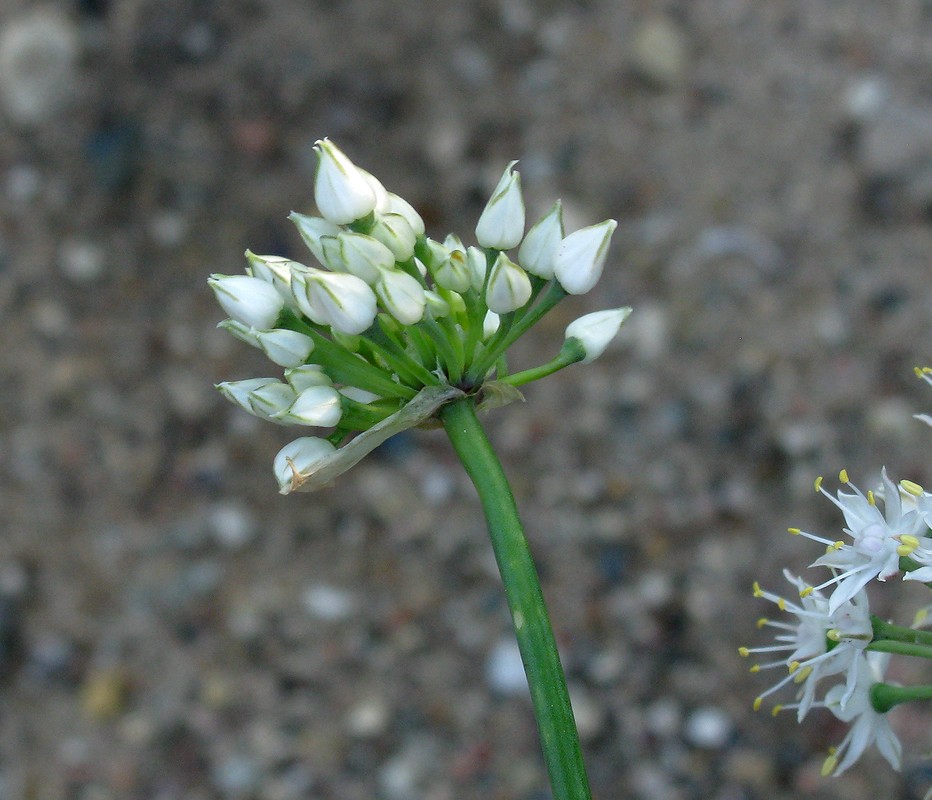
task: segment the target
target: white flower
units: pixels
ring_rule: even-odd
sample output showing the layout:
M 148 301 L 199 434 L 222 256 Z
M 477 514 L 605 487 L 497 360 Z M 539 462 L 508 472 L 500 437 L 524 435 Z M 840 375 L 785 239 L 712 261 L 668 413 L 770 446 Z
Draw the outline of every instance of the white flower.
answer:
M 290 289 L 291 271 L 291 266 L 294 262 L 288 258 L 273 256 L 259 256 L 246 249 L 245 254 L 247 261 L 247 273 L 253 277 L 260 279 L 273 286 L 287 303 L 292 301 Z
M 581 229 L 565 237 L 558 247 L 554 264 L 554 275 L 560 284 L 567 293 L 575 295 L 585 294 L 595 286 L 601 276 L 612 234 L 617 226 L 617 221 L 609 219 L 599 224 Z
M 591 363 L 603 353 L 631 312 L 630 306 L 621 308 L 601 311 L 588 314 L 575 320 L 566 328 L 565 335 L 566 339 L 574 338 L 580 342 L 585 352 L 585 356 L 580 363 L 585 364 Z
M 372 325 L 377 311 L 375 294 L 366 283 L 354 275 L 328 272 L 307 268 L 293 271 L 292 291 L 300 310 L 315 322 L 332 326 L 338 332 L 348 334 L 360 334 Z
M 389 212 L 382 214 L 377 214 L 369 235 L 382 243 L 393 253 L 394 261 L 406 262 L 413 256 L 415 248 L 417 235 L 404 215 Z
M 306 388 L 299 393 L 290 408 L 279 416 L 285 420 L 311 426 L 330 427 L 337 425 L 342 415 L 342 409 L 340 393 L 331 386 L 319 385 Z
M 832 578 L 815 588 L 820 590 L 833 584 L 837 585 L 830 598 L 829 610 L 831 614 L 874 578 L 885 581 L 899 572 L 901 537 L 917 537 L 923 530 L 922 518 L 915 509 L 904 511 L 900 494 L 883 469 L 882 474 L 884 513 L 877 508 L 875 495 L 871 492 L 865 495 L 849 482 L 845 470 L 840 475 L 841 482 L 851 488 L 851 492 L 837 491 L 837 499 L 822 489 L 820 478 L 816 483 L 816 488 L 842 511 L 846 521 L 845 532 L 854 542 L 850 545 L 841 541 L 833 542 L 794 528 L 790 530 L 827 545 L 827 552 L 811 566 L 827 566 L 835 571 Z
M 435 292 L 430 290 L 425 290 L 425 295 L 426 307 L 432 318 L 437 319 L 443 318 L 450 315 L 450 304 L 441 296 Z
M 228 276 L 214 274 L 207 282 L 213 290 L 220 304 L 230 317 L 250 327 L 262 330 L 274 328 L 284 306 L 284 300 L 273 286 L 260 279 L 245 275 Z
M 479 218 L 475 231 L 476 237 L 480 246 L 500 250 L 508 250 L 518 245 L 522 239 L 525 223 L 525 210 L 521 191 L 520 174 L 511 170 L 518 161 L 512 161 L 505 169 L 491 197 Z
M 500 326 L 500 316 L 496 313 L 492 311 L 487 311 L 483 323 L 483 340 L 487 340 L 497 332 Z
M 471 287 L 479 293 L 484 285 L 488 261 L 485 252 L 479 248 L 474 246 L 469 246 L 466 251 L 467 259 L 467 265 L 469 270 L 470 276 Z
M 503 253 L 500 253 L 492 266 L 486 289 L 486 304 L 488 309 L 498 314 L 508 313 L 524 306 L 530 298 L 532 293 L 532 286 L 526 273 Z
M 282 424 L 289 424 L 284 420 L 279 419 L 279 415 L 290 407 L 296 398 L 296 393 L 292 387 L 274 378 L 258 378 L 217 384 L 216 388 L 229 400 L 252 415 Z
M 285 378 L 295 391 L 299 393 L 312 386 L 331 386 L 333 382 L 325 373 L 322 366 L 315 364 L 306 364 L 294 368 L 285 370 Z
M 308 472 L 314 466 L 334 453 L 336 449 L 329 441 L 314 437 L 302 437 L 291 442 L 283 447 L 275 457 L 273 464 L 274 473 L 280 487 L 281 494 L 287 493 L 297 475 Z
M 564 237 L 561 202 L 557 200 L 549 211 L 529 230 L 522 243 L 518 253 L 518 262 L 527 272 L 546 279 L 553 279 L 556 253 Z
M 880 752 L 893 768 L 899 770 L 901 761 L 901 743 L 889 724 L 886 714 L 878 713 L 871 704 L 870 691 L 874 683 L 882 682 L 889 657 L 887 653 L 871 652 L 866 655 L 865 664 L 858 677 L 853 693 L 844 686 L 835 686 L 826 693 L 824 704 L 838 719 L 852 724 L 845 737 L 824 762 L 822 770 L 823 775 L 839 775 L 849 768 L 871 744 L 875 744 Z M 847 702 L 842 704 L 842 698 L 848 694 Z
M 753 596 L 771 600 L 779 609 L 795 616 L 795 622 L 773 621 L 763 617 L 757 627 L 771 627 L 780 632 L 775 636 L 776 645 L 758 648 L 739 648 L 740 654 L 777 653 L 782 654 L 777 660 L 752 667 L 752 671 L 780 667 L 786 667 L 790 673 L 757 698 L 753 706 L 758 709 L 763 699 L 791 682 L 801 685 L 798 704 L 775 706 L 775 712 L 785 708 L 797 708 L 800 722 L 813 705 L 818 682 L 824 677 L 843 673 L 847 674 L 846 691 L 839 699 L 843 707 L 854 691 L 862 666 L 864 650 L 873 638 L 867 596 L 863 590 L 832 613 L 827 598 L 785 569 L 784 577 L 799 590 L 800 600 L 796 603 L 764 590 L 755 582 Z M 829 640 L 835 643 L 829 650 Z
M 378 240 L 370 236 L 353 232 L 342 232 L 337 238 L 340 246 L 339 250 L 342 269 L 359 278 L 371 286 L 378 281 L 383 270 L 394 268 L 395 260 L 391 250 Z
M 405 218 L 416 236 L 423 236 L 425 232 L 425 226 L 423 220 L 413 206 L 401 197 L 390 192 L 388 192 L 385 212 L 399 214 Z
M 465 251 L 454 248 L 454 250 L 446 252 L 442 260 L 436 260 L 431 271 L 436 284 L 440 287 L 454 292 L 461 293 L 468 291 L 471 285 L 471 275 Z M 440 244 L 436 247 L 446 250 Z M 437 253 L 436 248 L 434 248 L 435 256 Z
M 328 139 L 318 140 L 314 148 L 318 155 L 319 162 L 314 185 L 315 202 L 320 213 L 324 218 L 337 225 L 348 224 L 365 217 L 375 209 L 377 198 L 369 182 L 361 171 L 334 145 Z
M 423 287 L 415 278 L 399 269 L 382 270 L 380 279 L 375 285 L 375 292 L 383 308 L 403 325 L 412 325 L 420 322 L 423 318 L 427 301 Z
M 268 331 L 256 331 L 255 335 L 258 345 L 272 362 L 280 366 L 289 368 L 299 366 L 305 362 L 314 348 L 314 342 L 312 338 L 299 332 L 283 329 L 277 329 Z
M 256 334 L 258 333 L 255 329 L 236 320 L 231 319 L 227 319 L 220 322 L 217 327 L 226 330 L 235 338 L 251 346 L 258 348 L 259 344 Z
M 293 212 L 288 217 L 295 225 L 304 242 L 321 264 L 327 266 L 320 240 L 323 236 L 337 237 L 341 229 L 335 224 L 321 217 L 313 217 Z

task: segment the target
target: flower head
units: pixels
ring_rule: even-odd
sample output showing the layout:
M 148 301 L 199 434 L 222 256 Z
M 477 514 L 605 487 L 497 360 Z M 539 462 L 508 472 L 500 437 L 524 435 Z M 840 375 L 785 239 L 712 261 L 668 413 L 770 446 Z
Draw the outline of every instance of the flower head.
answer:
M 593 361 L 607 346 L 627 312 L 626 308 L 586 315 L 568 326 L 568 341 L 552 361 L 511 374 L 507 360 L 508 347 L 568 294 L 588 291 L 599 279 L 614 221 L 608 221 L 564 237 L 559 200 L 524 236 L 525 215 L 519 175 L 509 163 L 476 225 L 477 248 L 453 233 L 437 241 L 426 236 L 424 221 L 410 203 L 386 189 L 378 179 L 355 164 L 327 138 L 315 145 L 319 161 L 314 186 L 317 215 L 292 212 L 289 217 L 319 266 L 311 266 L 283 257 L 246 253 L 248 275 L 211 277 L 210 284 L 230 318 L 220 325 L 238 339 L 261 350 L 285 372 L 285 380 L 265 378 L 217 384 L 222 394 L 247 412 L 281 425 L 310 425 L 333 429 L 325 440 L 304 437 L 283 450 L 275 460 L 275 473 L 283 492 L 322 487 L 390 435 L 428 421 L 443 404 L 467 394 L 486 404 L 509 402 L 521 396 L 516 387 L 576 363 Z M 516 262 L 502 252 L 520 246 Z

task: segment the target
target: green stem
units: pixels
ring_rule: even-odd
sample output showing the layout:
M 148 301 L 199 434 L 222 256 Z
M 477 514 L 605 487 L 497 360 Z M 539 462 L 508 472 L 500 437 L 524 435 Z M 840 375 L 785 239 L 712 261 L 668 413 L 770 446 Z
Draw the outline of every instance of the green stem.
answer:
M 887 622 L 872 614 L 871 619 L 874 640 L 887 640 L 932 646 L 932 631 L 922 630 L 900 626 Z
M 509 484 L 499 461 L 476 416 L 473 398 L 466 397 L 447 404 L 438 413 L 455 450 L 475 486 L 484 510 L 494 552 L 500 571 L 530 689 L 543 752 L 550 779 L 554 800 L 592 800 L 565 679 L 548 614 L 533 561 Z
M 901 703 L 919 700 L 932 700 L 932 686 L 923 685 L 908 687 L 902 687 L 881 683 L 875 683 L 870 688 L 869 694 L 872 706 L 879 713 L 885 713 L 895 706 Z
M 892 640 L 873 640 L 866 648 L 867 650 L 919 657 L 932 659 L 932 646 L 923 644 L 919 644 Z
M 570 338 L 565 344 L 558 355 L 553 359 L 545 364 L 504 377 L 499 377 L 500 381 L 516 387 L 548 376 L 585 358 L 585 352 L 578 340 Z

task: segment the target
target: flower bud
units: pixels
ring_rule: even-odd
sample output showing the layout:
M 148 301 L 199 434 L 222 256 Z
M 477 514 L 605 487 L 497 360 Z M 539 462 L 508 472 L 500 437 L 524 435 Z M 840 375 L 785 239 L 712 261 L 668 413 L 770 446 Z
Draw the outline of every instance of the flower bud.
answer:
M 376 195 L 363 173 L 334 145 L 328 139 L 318 140 L 315 146 L 319 161 L 314 186 L 315 202 L 320 213 L 324 218 L 337 225 L 348 224 L 365 217 L 373 211 L 376 205 Z
M 373 285 L 379 280 L 383 270 L 392 269 L 395 265 L 395 259 L 390 249 L 373 237 L 355 232 L 344 232 L 338 235 L 340 260 L 345 271 L 363 280 L 366 284 Z
M 255 333 L 258 345 L 272 362 L 282 367 L 291 368 L 304 364 L 314 348 L 314 342 L 312 338 L 306 335 L 295 331 L 283 329 L 277 329 L 268 331 L 260 331 Z
M 388 194 L 383 184 L 373 175 L 360 167 L 356 167 L 357 170 L 363 177 L 372 190 L 375 197 L 375 202 L 374 211 L 381 213 L 387 210 L 388 198 Z
M 341 229 L 333 223 L 323 218 L 304 215 L 293 211 L 287 218 L 293 222 L 306 245 L 321 264 L 327 266 L 320 243 L 321 236 L 337 237 Z
M 390 212 L 376 215 L 375 222 L 368 234 L 382 243 L 393 253 L 394 261 L 406 262 L 413 256 L 416 242 L 416 234 L 405 217 L 399 214 Z
M 281 494 L 288 493 L 296 475 L 308 472 L 315 465 L 336 452 L 336 448 L 327 440 L 315 437 L 302 437 L 291 442 L 283 447 L 276 456 L 273 463 L 273 471 L 280 487 Z
M 326 374 L 322 366 L 315 364 L 305 364 L 294 368 L 285 370 L 285 378 L 295 391 L 299 393 L 312 386 L 332 386 L 332 381 Z
M 629 307 L 594 312 L 583 316 L 570 323 L 565 332 L 565 339 L 577 339 L 585 351 L 585 356 L 580 363 L 589 364 L 601 355 L 618 332 L 621 325 L 633 310 Z
M 610 219 L 598 224 L 578 230 L 564 238 L 557 251 L 554 266 L 554 275 L 567 293 L 577 295 L 585 294 L 593 288 L 601 276 L 611 237 L 617 225 L 616 221 Z
M 259 256 L 246 249 L 247 266 L 246 270 L 249 275 L 264 281 L 274 287 L 285 301 L 285 305 L 294 309 L 294 302 L 290 291 L 291 267 L 295 262 L 287 258 L 275 256 Z
M 472 289 L 480 293 L 484 285 L 487 268 L 487 257 L 485 252 L 481 249 L 474 246 L 467 247 L 467 263 L 469 270 Z
M 488 309 L 498 314 L 508 313 L 524 306 L 530 298 L 532 293 L 532 286 L 526 273 L 503 253 L 500 253 L 493 265 L 491 271 L 486 289 L 486 304 Z
M 445 299 L 435 292 L 430 290 L 425 291 L 426 308 L 432 318 L 437 319 L 444 318 L 450 314 L 450 305 Z
M 217 327 L 228 331 L 235 338 L 254 347 L 260 347 L 256 336 L 257 332 L 254 328 L 232 319 L 227 319 L 219 323 Z
M 437 285 L 442 288 L 461 293 L 467 292 L 471 285 L 471 277 L 464 250 L 451 250 L 445 259 L 434 266 L 432 274 Z
M 238 381 L 230 381 L 218 383 L 215 386 L 225 398 L 250 414 L 254 414 L 249 398 L 251 392 L 270 384 L 279 383 L 276 378 L 255 378 Z
M 320 385 L 308 387 L 298 394 L 292 406 L 280 416 L 284 420 L 295 423 L 321 427 L 332 427 L 338 424 L 342 416 L 341 394 L 331 386 Z
M 518 253 L 518 262 L 527 272 L 542 278 L 549 279 L 553 278 L 556 253 L 564 235 L 561 204 L 558 199 L 548 213 L 543 217 L 529 230 L 522 243 Z
M 498 330 L 500 326 L 500 316 L 496 313 L 492 311 L 487 311 L 483 323 L 483 340 L 486 340 L 495 334 Z
M 402 270 L 392 269 L 382 271 L 380 280 L 375 284 L 375 292 L 383 308 L 402 325 L 412 325 L 423 320 L 426 303 L 426 299 L 424 289 L 416 279 Z
M 525 222 L 525 211 L 521 191 L 520 174 L 511 170 L 517 161 L 512 161 L 506 168 L 488 203 L 480 216 L 475 231 L 478 243 L 481 247 L 505 250 L 517 246 L 523 237 Z
M 368 329 L 373 323 L 376 313 L 376 296 L 366 283 L 354 275 L 306 268 L 294 271 L 292 281 L 292 291 L 299 307 L 314 323 L 331 325 L 338 332 L 348 334 L 358 334 Z
M 392 193 L 388 193 L 387 197 L 386 212 L 399 214 L 404 217 L 417 237 L 425 235 L 425 226 L 423 220 L 415 209 L 405 200 L 401 197 Z
M 230 317 L 248 326 L 260 329 L 270 329 L 275 325 L 284 307 L 284 300 L 273 286 L 260 279 L 245 275 L 227 276 L 215 274 L 208 281 L 222 307 Z
M 368 404 L 376 401 L 382 399 L 379 395 L 354 386 L 344 386 L 339 390 L 342 395 L 361 404 Z
M 295 400 L 296 394 L 290 386 L 274 378 L 257 378 L 248 380 L 220 383 L 215 386 L 223 396 L 242 409 L 255 416 L 283 424 L 288 424 L 276 418 L 277 414 L 287 410 Z

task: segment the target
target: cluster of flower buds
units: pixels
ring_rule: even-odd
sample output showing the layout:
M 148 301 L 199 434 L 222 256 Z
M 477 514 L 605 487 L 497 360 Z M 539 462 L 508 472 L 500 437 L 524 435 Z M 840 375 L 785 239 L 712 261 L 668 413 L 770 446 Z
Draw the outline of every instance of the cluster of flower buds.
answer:
M 613 309 L 585 315 L 568 326 L 563 347 L 551 362 L 523 372 L 509 374 L 505 354 L 512 344 L 565 296 L 588 293 L 600 278 L 616 222 L 612 219 L 565 235 L 559 201 L 525 233 L 525 210 L 519 174 L 509 163 L 474 229 L 477 245 L 466 245 L 454 233 L 439 242 L 426 236 L 424 222 L 412 206 L 353 163 L 327 138 L 314 146 L 319 160 L 313 191 L 319 217 L 293 213 L 289 216 L 319 266 L 311 266 L 278 256 L 246 254 L 248 275 L 213 275 L 208 282 L 230 318 L 220 324 L 235 337 L 262 350 L 276 364 L 285 368 L 285 379 L 259 378 L 218 384 L 223 395 L 251 414 L 281 424 L 333 428 L 327 438 L 305 437 L 286 446 L 276 460 L 276 474 L 283 493 L 295 487 L 294 478 L 330 456 L 351 434 L 368 430 L 397 413 L 424 388 L 446 386 L 482 396 L 493 379 L 500 389 L 522 385 L 576 362 L 589 363 L 603 353 L 631 309 Z
M 797 702 L 773 707 L 773 712 L 794 707 L 801 722 L 811 708 L 826 708 L 851 727 L 842 742 L 831 751 L 823 766 L 823 774 L 841 774 L 873 743 L 894 768 L 900 767 L 901 746 L 885 714 L 897 703 L 920 699 L 932 699 L 932 686 L 894 687 L 882 682 L 890 652 L 932 659 L 932 634 L 919 629 L 929 620 L 929 608 L 919 609 L 910 628 L 902 628 L 870 615 L 867 588 L 875 579 L 883 583 L 901 574 L 903 580 L 932 583 L 932 494 L 910 480 L 895 482 L 882 470 L 880 488 L 864 493 L 850 482 L 845 469 L 838 476 L 843 487 L 834 496 L 825 490 L 819 477 L 814 487 L 840 510 L 845 520 L 844 532 L 850 541 L 829 539 L 792 527 L 789 533 L 824 545 L 824 552 L 810 566 L 830 568 L 830 577 L 814 586 L 785 571 L 786 578 L 798 589 L 799 601 L 788 600 L 754 585 L 754 596 L 774 602 L 781 611 L 796 617 L 793 621 L 761 619 L 757 625 L 777 630 L 775 644 L 757 648 L 738 648 L 742 656 L 765 653 L 778 656 L 772 661 L 754 664 L 752 671 L 782 667 L 788 674 L 754 700 L 755 711 L 765 698 L 789 684 L 798 686 Z M 817 687 L 823 678 L 841 676 L 845 680 L 832 686 L 817 700 Z M 932 385 L 932 368 L 916 368 L 917 377 Z M 932 425 L 932 417 L 916 415 L 919 419 Z

